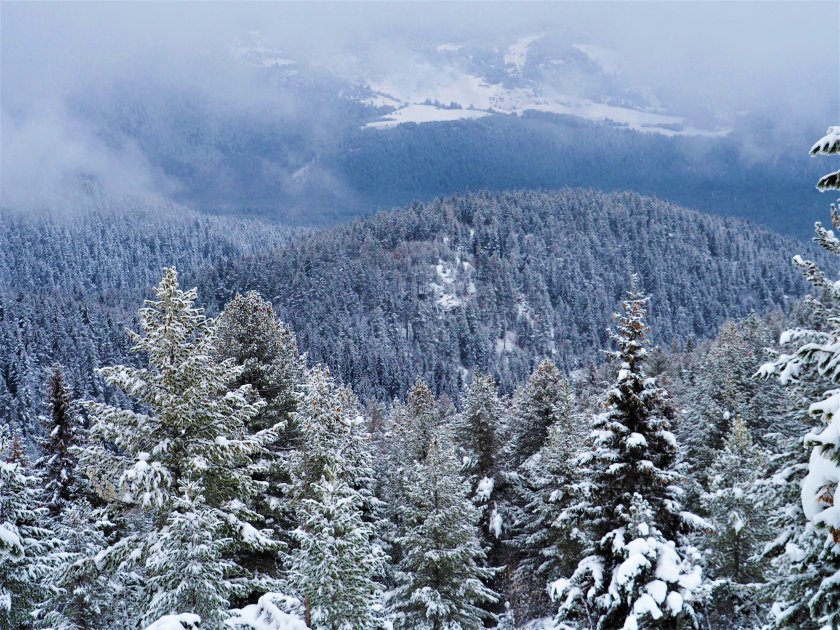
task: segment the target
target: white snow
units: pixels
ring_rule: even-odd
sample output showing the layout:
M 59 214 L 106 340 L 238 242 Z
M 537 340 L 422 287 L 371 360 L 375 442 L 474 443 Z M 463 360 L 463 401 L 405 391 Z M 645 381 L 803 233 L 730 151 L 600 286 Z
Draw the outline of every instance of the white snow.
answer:
M 646 592 L 652 596 L 656 603 L 661 603 L 665 600 L 667 593 L 667 585 L 664 581 L 658 580 L 654 580 L 645 585 Z
M 469 118 L 477 118 L 495 113 L 520 115 L 530 110 L 575 116 L 591 121 L 614 124 L 636 130 L 669 136 L 684 135 L 726 136 L 729 129 L 701 129 L 686 125 L 684 118 L 656 112 L 601 103 L 552 90 L 545 86 L 507 87 L 500 83 L 490 83 L 478 76 L 467 73 L 454 66 L 434 66 L 430 64 L 417 64 L 408 71 L 379 80 L 370 80 L 366 83 L 375 94 L 389 101 L 374 104 L 394 106 L 396 110 L 365 126 L 371 128 L 386 129 L 405 123 L 441 122 Z M 518 71 L 528 48 L 514 44 L 514 53 L 508 53 L 509 65 Z M 448 105 L 452 103 L 459 105 L 464 109 L 443 109 L 439 104 Z M 364 102 L 375 103 L 368 98 Z
M 479 481 L 476 491 L 476 499 L 481 502 L 486 502 L 491 496 L 494 486 L 494 479 L 486 476 Z
M 801 497 L 804 514 L 810 520 L 819 520 L 837 527 L 840 523 L 838 512 L 840 497 L 837 496 L 840 478 L 840 469 L 834 462 L 823 455 L 818 446 L 812 449 L 808 469 L 808 473 L 801 483 Z
M 828 128 L 826 135 L 816 142 L 812 147 L 810 151 L 812 155 L 819 154 L 827 154 L 840 152 L 840 126 L 833 126 Z
M 308 630 L 301 613 L 302 607 L 299 600 L 280 593 L 267 593 L 260 598 L 257 604 L 248 605 L 239 611 L 225 622 L 228 627 L 240 630 Z
M 22 548 L 22 545 L 19 536 L 11 529 L 12 525 L 8 523 L 0 523 L 0 542 L 4 546 L 13 548 L 12 554 L 17 555 Z
M 682 595 L 677 591 L 670 591 L 666 599 L 666 604 L 673 615 L 677 615 L 682 611 L 684 599 Z
M 627 447 L 631 447 L 646 446 L 647 444 L 646 438 L 641 434 L 635 432 L 630 434 L 626 440 Z
M 507 52 L 504 57 L 504 63 L 513 67 L 516 73 L 521 73 L 527 60 L 528 50 L 533 43 L 542 38 L 545 34 L 537 34 L 522 37 L 509 47 Z
M 475 119 L 488 116 L 489 112 L 467 109 L 447 109 L 433 105 L 419 104 L 410 104 L 383 116 L 380 120 L 367 123 L 366 127 L 384 129 L 407 123 L 413 123 L 448 122 L 465 119 Z
M 262 60 L 262 65 L 265 67 L 279 67 L 293 65 L 297 63 L 296 61 L 291 59 L 278 57 L 272 58 L 266 58 Z
M 167 615 L 159 619 L 147 627 L 145 630 L 190 630 L 199 626 L 200 622 L 200 616 L 189 613 L 183 613 L 181 614 Z
M 501 355 L 505 353 L 511 352 L 518 347 L 518 334 L 514 331 L 507 330 L 502 338 L 497 338 L 495 341 L 495 350 L 498 355 Z
M 501 514 L 495 509 L 493 509 L 490 516 L 489 525 L 490 530 L 497 539 L 501 537 L 502 530 L 503 526 L 503 520 Z

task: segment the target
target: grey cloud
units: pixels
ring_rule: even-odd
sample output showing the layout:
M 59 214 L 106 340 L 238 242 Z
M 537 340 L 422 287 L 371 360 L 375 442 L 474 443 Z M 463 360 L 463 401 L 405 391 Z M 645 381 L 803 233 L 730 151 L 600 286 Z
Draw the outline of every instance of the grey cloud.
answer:
M 197 94 L 212 107 L 293 121 L 301 116 L 298 106 L 229 53 L 236 44 L 256 37 L 279 53 L 350 73 L 361 68 L 386 71 L 408 65 L 417 47 L 447 41 L 486 42 L 488 46 L 501 45 L 529 32 L 547 32 L 614 51 L 625 84 L 654 92 L 675 110 L 700 120 L 713 111 L 734 121 L 746 111 L 772 122 L 776 141 L 812 129 L 818 134 L 840 111 L 840 3 L 832 2 L 668 2 L 388 3 L 279 3 L 3 2 L 0 28 L 2 75 L 2 204 L 32 203 L 59 194 L 66 181 L 89 175 L 103 179 L 110 188 L 123 192 L 170 191 L 176 184 L 155 171 L 131 142 L 102 136 L 76 119 L 72 104 L 81 95 L 92 95 L 114 82 L 131 81 L 152 90 L 175 87 L 185 93 Z

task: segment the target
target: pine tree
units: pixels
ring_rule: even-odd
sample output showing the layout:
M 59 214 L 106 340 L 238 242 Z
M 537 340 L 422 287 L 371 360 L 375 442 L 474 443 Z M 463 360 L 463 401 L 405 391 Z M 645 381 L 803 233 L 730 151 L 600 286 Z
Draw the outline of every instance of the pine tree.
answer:
M 350 392 L 336 386 L 328 370 L 318 367 L 311 370 L 294 418 L 300 431 L 303 447 L 297 455 L 292 468 L 292 493 L 299 527 L 293 534 L 299 545 L 291 556 L 290 583 L 305 601 L 308 619 L 315 628 L 332 629 L 371 628 L 376 626 L 381 605 L 381 589 L 375 578 L 384 571 L 385 557 L 376 540 L 375 517 L 364 518 L 377 510 L 376 501 L 369 491 L 372 472 L 366 436 L 363 431 L 364 418 L 359 415 L 357 402 Z
M 585 479 L 576 486 L 576 499 L 560 518 L 586 533 L 584 555 L 571 577 L 558 579 L 551 586 L 553 596 L 561 601 L 559 618 L 584 617 L 596 628 L 634 628 L 648 624 L 676 623 L 694 618 L 695 591 L 701 584 L 699 559 L 685 538 L 695 518 L 683 512 L 680 504 L 682 475 L 677 463 L 678 448 L 668 422 L 672 413 L 663 390 L 644 374 L 643 365 L 647 351 L 646 298 L 635 290 L 635 277 L 631 291 L 623 305 L 624 313 L 616 316 L 616 328 L 612 335 L 619 350 L 613 354 L 620 366 L 616 384 L 606 394 L 606 411 L 595 418 L 586 449 L 576 461 L 584 469 Z
M 723 447 L 731 428 L 732 420 L 737 416 L 742 418 L 750 432 L 752 441 L 765 446 L 766 435 L 772 432 L 794 435 L 801 431 L 801 422 L 786 412 L 790 402 L 783 388 L 778 385 L 769 386 L 755 378 L 756 366 L 762 362 L 765 350 L 772 342 L 767 326 L 754 314 L 744 320 L 727 322 L 721 329 L 710 350 L 696 370 L 696 379 L 687 396 L 689 400 L 677 429 L 681 443 L 687 447 L 688 459 L 692 464 L 694 475 L 703 486 L 707 486 L 709 466 Z
M 538 367 L 531 380 L 517 396 L 517 412 L 520 418 L 526 417 L 526 410 L 531 409 L 542 418 L 550 419 L 545 443 L 522 462 L 516 470 L 508 475 L 513 493 L 505 512 L 513 522 L 511 542 L 518 552 L 511 588 L 517 620 L 522 621 L 548 614 L 550 603 L 545 585 L 554 579 L 572 572 L 581 548 L 567 523 L 559 519 L 573 497 L 572 488 L 580 479 L 575 460 L 584 436 L 582 420 L 575 411 L 570 388 L 553 366 L 547 370 L 545 362 Z M 512 448 L 519 450 L 515 441 Z
M 53 517 L 58 515 L 64 505 L 71 500 L 78 489 L 78 481 L 76 475 L 76 457 L 72 450 L 78 443 L 78 434 L 81 429 L 79 418 L 72 412 L 70 397 L 62 367 L 56 364 L 53 368 L 48 384 L 48 399 L 50 414 L 43 422 L 46 436 L 41 445 L 45 455 L 37 464 L 39 469 L 43 471 L 48 506 Z
M 792 573 L 791 579 L 776 582 L 777 605 L 776 610 L 777 624 L 784 626 L 790 620 L 801 621 L 803 615 L 802 596 L 808 594 L 807 605 L 811 623 L 834 627 L 840 626 L 840 582 L 835 578 L 840 570 L 840 422 L 840 348 L 840 286 L 828 280 L 816 263 L 794 256 L 794 264 L 802 270 L 806 278 L 821 295 L 820 299 L 808 296 L 806 300 L 819 324 L 818 329 L 797 328 L 785 331 L 780 340 L 781 346 L 798 346 L 793 354 L 781 354 L 773 361 L 762 366 L 759 373 L 766 377 L 777 375 L 782 384 L 801 389 L 807 388 L 817 400 L 808 406 L 808 415 L 824 425 L 815 427 L 806 434 L 804 442 L 811 450 L 806 474 L 800 483 L 803 518 L 798 531 L 782 532 L 794 548 L 788 562 L 779 563 Z M 811 148 L 811 155 L 840 153 L 840 127 L 831 127 L 826 135 Z M 815 227 L 817 244 L 831 254 L 840 254 L 840 242 L 832 230 L 827 230 L 818 222 Z M 818 185 L 821 190 L 837 187 L 838 172 L 822 177 Z M 831 205 L 832 227 L 840 230 L 840 215 L 836 206 Z M 815 396 L 812 387 L 823 386 Z
M 484 585 L 494 575 L 494 570 L 484 566 L 485 553 L 481 546 L 478 526 L 480 511 L 472 501 L 470 484 L 461 477 L 457 458 L 446 429 L 438 428 L 429 445 L 427 456 L 423 461 L 415 461 L 406 484 L 406 501 L 401 507 L 404 532 L 396 541 L 403 553 L 395 572 L 396 586 L 389 596 L 390 611 L 395 628 L 442 630 L 446 628 L 482 628 L 484 619 L 493 620 L 495 616 L 480 607 L 498 600 L 498 595 Z
M 299 509 L 300 528 L 294 533 L 300 548 L 294 551 L 291 578 L 297 589 L 304 593 L 310 609 L 310 621 L 313 628 L 363 629 L 379 627 L 381 611 L 382 591 L 374 578 L 384 571 L 385 556 L 378 546 L 372 544 L 374 529 L 362 520 L 363 504 L 361 496 L 327 466 L 321 480 L 310 486 L 311 498 L 302 499 Z
M 513 401 L 510 422 L 511 453 L 506 457 L 510 462 L 511 467 L 515 468 L 540 450 L 546 443 L 550 428 L 563 418 L 567 400 L 569 396 L 569 388 L 553 361 L 543 360 L 536 367 L 524 387 L 517 391 Z
M 294 333 L 288 326 L 278 319 L 271 304 L 253 290 L 243 295 L 239 293 L 227 304 L 218 319 L 216 327 L 216 350 L 222 359 L 232 359 L 236 365 L 242 365 L 242 371 L 236 382 L 237 386 L 249 384 L 267 404 L 250 420 L 246 427 L 252 432 L 272 427 L 281 422 L 288 423 L 284 433 L 284 443 L 277 446 L 288 448 L 294 444 L 295 433 L 290 421 L 297 405 L 298 393 L 305 375 L 305 360 L 300 354 Z
M 830 568 L 820 556 L 825 538 L 804 516 L 801 497 L 801 482 L 808 471 L 808 454 L 801 439 L 776 436 L 778 443 L 768 463 L 768 472 L 764 478 L 757 480 L 756 502 L 764 506 L 768 514 L 767 527 L 776 536 L 764 546 L 760 557 L 769 565 L 762 599 L 771 602 L 770 627 L 780 629 L 805 628 L 813 624 L 809 603 L 818 591 L 824 575 L 830 572 Z
M 490 375 L 476 373 L 462 403 L 462 410 L 456 421 L 456 437 L 466 456 L 464 472 L 473 479 L 474 491 L 488 496 L 479 497 L 482 503 L 488 501 L 494 483 L 498 483 L 497 475 L 498 471 L 497 461 L 500 445 L 501 431 L 504 426 L 506 411 L 498 395 L 496 383 Z M 478 490 L 484 479 L 490 480 L 482 485 L 489 486 L 490 491 Z
M 102 563 L 124 572 L 135 565 L 142 571 L 141 608 L 137 613 L 147 624 L 167 612 L 199 614 L 207 625 L 221 622 L 231 598 L 265 586 L 230 560 L 239 548 L 256 548 L 271 553 L 276 547 L 268 532 L 253 527 L 258 515 L 247 509 L 256 487 L 245 466 L 250 459 L 261 454 L 266 444 L 277 437 L 273 428 L 247 436 L 245 426 L 262 408 L 247 385 L 231 389 L 242 370 L 229 360 L 218 362 L 213 358 L 214 336 L 213 322 L 194 306 L 195 290 L 183 292 L 178 286 L 175 268 L 168 268 L 156 290 L 156 300 L 148 301 L 139 314 L 141 333 L 130 332 L 135 351 L 147 355 L 149 368 L 119 366 L 100 369 L 105 381 L 142 405 L 143 413 L 95 402 L 84 403 L 91 417 L 90 439 L 79 460 L 104 498 L 129 510 L 142 510 L 149 517 L 137 531 L 125 535 L 101 554 Z M 190 560 L 190 574 L 184 574 L 184 559 Z
M 767 525 L 768 513 L 760 498 L 757 483 L 764 475 L 770 454 L 753 443 L 747 425 L 740 416 L 736 416 L 724 445 L 709 469 L 709 490 L 700 498 L 714 529 L 707 537 L 705 547 L 708 551 L 706 560 L 712 591 L 713 613 L 708 612 L 709 622 L 718 625 L 734 625 L 750 617 L 755 625 L 762 622 L 762 608 L 759 601 L 760 585 L 764 580 L 764 567 L 760 557 L 764 547 L 772 539 Z
M 115 627 L 125 620 L 126 610 L 116 604 L 126 600 L 125 589 L 116 581 L 99 571 L 96 562 L 97 556 L 108 547 L 108 535 L 114 529 L 104 509 L 94 509 L 84 497 L 76 497 L 73 502 L 65 505 L 57 518 L 52 520 L 63 543 L 61 558 L 51 572 L 49 583 L 53 588 L 48 598 L 40 603 L 36 627 L 57 630 L 86 630 Z
M 6 427 L 0 425 L 0 630 L 15 630 L 31 627 L 32 617 L 38 604 L 55 593 L 47 587 L 48 577 L 59 559 L 60 542 L 49 528 L 48 510 L 41 502 L 41 489 L 38 478 L 26 471 L 19 457 L 13 457 Z
M 300 355 L 294 333 L 276 317 L 272 305 L 252 290 L 244 295 L 238 294 L 226 305 L 217 322 L 215 348 L 220 357 L 242 366 L 242 372 L 234 383 L 235 386 L 250 385 L 266 404 L 258 414 L 248 420 L 245 429 L 252 434 L 282 423 L 284 428 L 276 440 L 266 446 L 264 454 L 248 463 L 248 472 L 258 484 L 258 490 L 255 494 L 253 508 L 261 517 L 266 526 L 273 529 L 275 538 L 287 546 L 292 543 L 291 532 L 297 527 L 289 497 L 283 491 L 290 482 L 290 460 L 293 451 L 299 447 L 299 431 L 294 425 L 293 418 L 305 375 L 305 358 Z M 255 549 L 251 552 L 245 551 L 240 561 L 248 569 L 260 575 L 276 577 L 280 570 L 280 557 L 276 554 L 267 554 Z

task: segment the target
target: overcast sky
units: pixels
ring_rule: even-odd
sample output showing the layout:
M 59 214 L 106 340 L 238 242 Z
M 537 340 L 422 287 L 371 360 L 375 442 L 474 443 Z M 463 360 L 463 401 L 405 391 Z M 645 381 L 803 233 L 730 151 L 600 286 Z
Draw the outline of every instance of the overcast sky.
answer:
M 727 113 L 750 111 L 818 131 L 840 120 L 840 2 L 683 2 L 670 0 L 666 2 L 442 3 L 387 3 L 59 2 L 1 2 L 0 9 L 3 201 L 8 203 L 10 191 L 38 185 L 37 165 L 86 159 L 102 170 L 114 168 L 137 187 L 160 186 L 161 178 L 143 165 L 143 157 L 122 146 L 118 157 L 67 116 L 67 99 L 84 91 L 94 91 L 118 79 L 151 77 L 158 82 L 189 85 L 244 102 L 266 98 L 264 86 L 255 86 L 229 58 L 232 44 L 256 30 L 265 41 L 300 59 L 328 60 L 338 55 L 354 55 L 371 66 L 398 63 L 416 42 L 484 39 L 503 42 L 533 31 L 563 34 L 573 40 L 614 50 L 626 83 L 651 88 L 679 110 L 710 108 Z

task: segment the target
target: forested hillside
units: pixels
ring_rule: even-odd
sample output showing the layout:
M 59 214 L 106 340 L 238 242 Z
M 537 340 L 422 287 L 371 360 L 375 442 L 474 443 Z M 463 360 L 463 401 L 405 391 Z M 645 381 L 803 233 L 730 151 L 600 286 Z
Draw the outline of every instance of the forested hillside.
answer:
M 137 303 L 159 279 L 161 268 L 174 262 L 185 270 L 195 270 L 253 253 L 288 241 L 293 233 L 281 227 L 243 220 L 207 217 L 171 203 L 156 205 L 127 200 L 119 202 L 100 199 L 96 204 L 67 214 L 50 217 L 21 215 L 10 212 L 0 213 L 0 416 L 27 434 L 36 429 L 34 418 L 43 411 L 46 375 L 52 362 L 62 363 L 74 396 L 91 395 L 95 397 L 106 395 L 93 370 L 113 360 L 131 361 L 125 327 L 133 325 Z
M 253 288 L 272 300 L 281 318 L 290 324 L 311 361 L 329 364 L 337 376 L 363 396 L 387 399 L 404 394 L 419 373 L 437 392 L 457 396 L 473 370 L 490 371 L 507 392 L 521 382 L 541 357 L 550 357 L 568 371 L 596 362 L 607 342 L 607 325 L 632 272 L 639 273 L 643 289 L 655 297 L 651 318 L 654 339 L 660 343 L 711 335 L 727 319 L 786 305 L 803 294 L 806 285 L 788 260 L 803 244 L 737 220 L 712 217 L 632 193 L 606 194 L 584 190 L 564 190 L 556 192 L 483 193 L 445 198 L 302 237 L 287 247 L 219 265 L 197 276 L 200 292 L 218 309 L 237 292 Z

